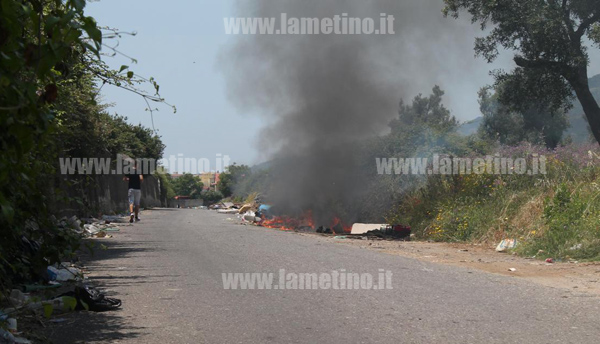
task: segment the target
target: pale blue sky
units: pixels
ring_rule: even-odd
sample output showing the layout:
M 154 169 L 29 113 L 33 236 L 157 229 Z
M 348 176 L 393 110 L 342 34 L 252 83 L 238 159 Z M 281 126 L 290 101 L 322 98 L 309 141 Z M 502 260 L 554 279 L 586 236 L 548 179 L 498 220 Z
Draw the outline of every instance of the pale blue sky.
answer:
M 127 35 L 120 39 L 118 49 L 138 60 L 138 64 L 134 65 L 125 57 L 106 58 L 108 64 L 118 69 L 121 64 L 130 65 L 133 71 L 145 77 L 154 76 L 160 85 L 161 94 L 169 102 L 177 106 L 176 115 L 164 105 L 154 115 L 155 126 L 166 145 L 165 156 L 181 154 L 187 157 L 207 158 L 214 162 L 217 154 L 229 155 L 234 162 L 252 164 L 266 159 L 256 152 L 255 143 L 261 128 L 266 125 L 265 118 L 236 108 L 226 97 L 225 80 L 223 74 L 217 67 L 218 54 L 225 45 L 244 36 L 227 36 L 224 32 L 223 18 L 235 16 L 234 0 L 177 0 L 167 2 L 163 0 L 102 0 L 88 3 L 87 11 L 103 26 L 114 27 L 127 32 L 135 31 L 138 35 L 131 37 Z M 499 66 L 488 66 L 482 59 L 473 59 L 473 73 L 464 78 L 449 77 L 425 82 L 426 88 L 418 92 L 428 93 L 435 82 L 447 91 L 446 102 L 459 120 L 466 121 L 479 115 L 476 93 L 480 87 L 492 81 L 486 72 Z M 105 102 L 116 104 L 108 111 L 127 116 L 130 122 L 151 127 L 150 114 L 144 110 L 147 106 L 139 96 L 117 88 L 105 86 L 102 91 Z M 599 73 L 598 53 L 594 52 L 591 73 Z
M 112 66 L 117 68 L 122 64 L 130 65 L 132 70 L 145 77 L 154 76 L 160 85 L 161 94 L 168 102 L 177 106 L 177 113 L 173 114 L 169 107 L 160 106 L 160 111 L 154 113 L 154 123 L 166 146 L 165 157 L 182 153 L 185 157 L 208 158 L 214 163 L 217 153 L 229 155 L 235 161 L 242 163 L 253 163 L 257 158 L 252 144 L 256 131 L 262 126 L 259 118 L 241 115 L 226 99 L 224 79 L 216 67 L 219 48 L 231 37 L 224 34 L 223 17 L 231 15 L 232 1 L 216 1 L 204 0 L 167 2 L 159 0 L 104 0 L 89 3 L 87 10 L 102 26 L 116 27 L 123 31 L 137 31 L 137 36 L 123 36 L 118 49 L 138 60 L 137 65 L 132 65 L 126 58 L 118 57 L 105 59 Z M 106 102 L 116 104 L 109 110 L 127 116 L 130 122 L 151 127 L 150 114 L 144 110 L 147 106 L 139 96 L 114 87 L 106 86 L 101 90 Z

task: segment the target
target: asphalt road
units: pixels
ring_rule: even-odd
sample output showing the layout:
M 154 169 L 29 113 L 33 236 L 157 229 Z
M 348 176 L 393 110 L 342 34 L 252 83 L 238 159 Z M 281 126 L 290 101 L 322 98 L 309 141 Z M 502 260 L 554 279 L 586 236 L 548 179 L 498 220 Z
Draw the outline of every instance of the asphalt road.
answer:
M 141 223 L 125 227 L 111 239 L 97 240 L 108 248 L 87 258 L 92 280 L 123 300 L 123 309 L 115 312 L 88 314 L 80 313 L 57 325 L 52 334 L 55 343 L 369 343 L 598 343 L 600 339 L 600 298 L 573 291 L 545 287 L 518 279 L 449 266 L 431 264 L 360 248 L 328 242 L 317 236 L 309 236 L 250 226 L 242 226 L 231 220 L 232 216 L 206 210 L 162 209 L 144 212 Z M 279 273 L 280 269 L 296 273 L 330 273 L 334 270 L 379 275 L 379 269 L 392 271 L 392 289 L 376 290 L 225 290 L 221 273 Z

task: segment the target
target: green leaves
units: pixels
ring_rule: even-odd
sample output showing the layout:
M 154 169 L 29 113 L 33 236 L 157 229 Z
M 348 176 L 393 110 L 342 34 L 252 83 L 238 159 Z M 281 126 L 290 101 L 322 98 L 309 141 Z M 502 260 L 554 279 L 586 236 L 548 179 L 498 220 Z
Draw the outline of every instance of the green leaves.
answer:
M 87 47 L 94 52 L 99 59 L 99 53 L 102 42 L 102 34 L 101 30 L 97 26 L 96 21 L 91 16 L 82 18 L 83 23 L 82 28 L 88 35 L 91 39 L 94 45 L 92 46 L 87 43 Z
M 84 8 L 86 4 L 85 0 L 71 0 L 70 3 L 77 11 L 83 11 Z
M 195 198 L 199 198 L 202 192 L 204 186 L 198 177 L 188 173 L 184 173 L 183 175 L 173 181 L 173 187 L 176 194 L 182 196 L 191 196 Z
M 592 26 L 590 30 L 589 35 L 590 40 L 596 44 L 596 48 L 600 48 L 600 24 L 596 24 Z
M 2 216 L 5 218 L 6 222 L 11 223 L 14 217 L 14 209 L 10 204 L 4 203 L 0 205 L 2 212 Z
M 44 303 L 43 306 L 43 308 L 44 316 L 49 319 L 51 316 L 53 312 L 54 308 L 52 304 L 48 303 Z
M 65 296 L 63 298 L 62 296 L 63 303 L 65 307 L 72 311 L 75 310 L 75 309 L 77 305 L 77 299 L 73 297 Z

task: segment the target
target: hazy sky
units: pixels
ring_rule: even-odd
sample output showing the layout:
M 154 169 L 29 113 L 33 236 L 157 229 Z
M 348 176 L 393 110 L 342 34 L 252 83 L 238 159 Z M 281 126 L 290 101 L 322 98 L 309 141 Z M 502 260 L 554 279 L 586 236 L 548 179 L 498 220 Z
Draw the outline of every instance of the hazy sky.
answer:
M 236 16 L 236 0 L 176 0 L 167 2 L 156 0 L 102 0 L 88 3 L 87 12 L 98 20 L 99 25 L 114 27 L 126 32 L 138 32 L 132 37 L 126 35 L 119 39 L 119 50 L 139 61 L 135 65 L 123 57 L 106 58 L 107 63 L 117 69 L 122 64 L 130 65 L 133 71 L 145 77 L 153 76 L 160 84 L 161 94 L 169 102 L 177 106 L 177 113 L 173 114 L 167 106 L 161 106 L 160 111 L 154 113 L 154 124 L 166 145 L 165 156 L 181 154 L 186 157 L 207 158 L 214 162 L 217 154 L 229 155 L 234 162 L 252 164 L 267 159 L 256 148 L 257 137 L 261 128 L 267 125 L 266 118 L 235 107 L 226 95 L 225 78 L 217 60 L 220 52 L 235 40 L 246 38 L 242 36 L 227 36 L 224 31 L 223 18 Z M 424 87 L 419 91 L 427 95 L 434 84 L 438 84 L 447 92 L 445 102 L 459 120 L 465 121 L 479 116 L 476 94 L 480 87 L 492 81 L 486 72 L 497 67 L 510 68 L 512 62 L 508 58 L 501 59 L 497 65 L 493 66 L 473 57 L 472 61 L 461 62 L 472 63 L 473 72 L 463 77 L 441 77 L 434 80 L 420 80 Z M 105 86 L 102 91 L 105 102 L 116 103 L 109 112 L 127 116 L 131 123 L 152 127 L 149 112 L 144 111 L 146 105 L 140 97 L 115 87 Z M 593 63 L 591 73 L 600 72 L 597 64 Z M 592 57 L 597 61 L 598 53 Z

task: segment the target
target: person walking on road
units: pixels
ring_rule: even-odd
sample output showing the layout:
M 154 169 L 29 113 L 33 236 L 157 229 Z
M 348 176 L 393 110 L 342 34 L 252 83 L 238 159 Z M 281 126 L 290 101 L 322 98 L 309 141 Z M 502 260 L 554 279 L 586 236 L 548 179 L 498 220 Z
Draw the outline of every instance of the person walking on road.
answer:
M 126 175 L 123 179 L 128 181 L 128 198 L 129 202 L 130 218 L 129 222 L 131 223 L 140 221 L 139 216 L 139 212 L 141 197 L 141 184 L 143 181 L 143 175 L 139 173 L 137 167 L 137 162 L 134 166 L 132 173 Z

